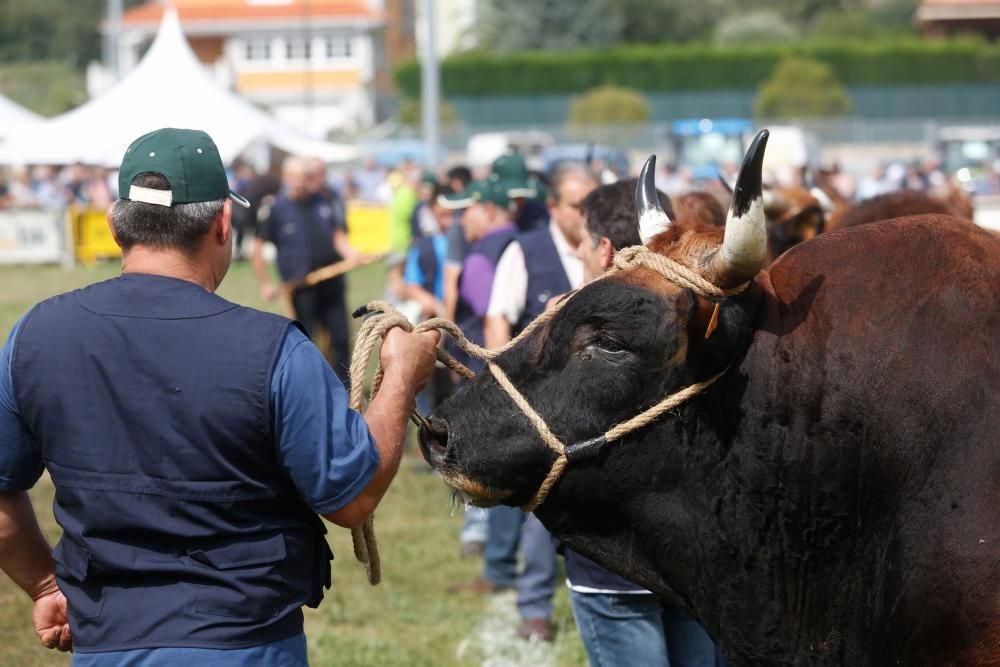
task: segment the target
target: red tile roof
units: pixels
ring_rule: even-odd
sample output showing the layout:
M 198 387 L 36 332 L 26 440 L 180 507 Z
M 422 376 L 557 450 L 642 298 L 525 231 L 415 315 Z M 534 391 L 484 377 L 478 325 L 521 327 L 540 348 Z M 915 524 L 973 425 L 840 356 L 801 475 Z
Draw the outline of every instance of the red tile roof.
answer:
M 307 4 L 293 3 L 277 5 L 259 4 L 250 4 L 236 5 L 230 3 L 213 6 L 181 6 L 177 9 L 181 22 L 246 21 L 250 22 L 272 19 L 286 19 L 310 17 L 319 18 L 343 18 L 382 19 L 382 14 L 369 8 L 365 2 L 320 2 L 312 1 Z M 156 1 L 127 10 L 122 18 L 124 24 L 158 23 L 163 15 L 164 6 Z

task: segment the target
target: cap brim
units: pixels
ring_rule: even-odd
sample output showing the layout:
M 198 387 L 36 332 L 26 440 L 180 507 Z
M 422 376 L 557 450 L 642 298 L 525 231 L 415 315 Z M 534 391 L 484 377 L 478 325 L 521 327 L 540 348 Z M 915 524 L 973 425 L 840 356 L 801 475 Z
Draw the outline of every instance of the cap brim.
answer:
M 451 199 L 445 196 L 438 196 L 437 203 L 443 208 L 451 210 L 458 210 L 468 208 L 472 206 L 475 203 L 473 197 L 463 197 Z
M 231 190 L 230 189 L 229 197 L 235 202 L 244 208 L 250 209 L 251 205 L 249 201 L 241 195 Z
M 536 196 L 537 192 L 535 189 L 526 187 L 515 187 L 507 190 L 508 196 L 512 198 L 531 198 Z

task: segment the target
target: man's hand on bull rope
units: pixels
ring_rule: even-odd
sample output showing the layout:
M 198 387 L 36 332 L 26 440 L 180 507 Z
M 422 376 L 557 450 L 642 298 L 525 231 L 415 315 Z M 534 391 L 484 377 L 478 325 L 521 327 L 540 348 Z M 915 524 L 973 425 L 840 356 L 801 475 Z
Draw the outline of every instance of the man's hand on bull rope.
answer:
M 67 615 L 67 600 L 58 587 L 53 577 L 40 593 L 33 597 L 34 603 L 32 616 L 35 630 L 43 646 L 65 652 L 72 650 L 72 637 Z
M 411 388 L 414 394 L 424 387 L 433 372 L 436 361 L 436 348 L 441 335 L 437 330 L 420 333 L 408 333 L 396 327 L 387 332 L 380 350 L 380 363 L 386 378 L 392 378 L 404 386 Z

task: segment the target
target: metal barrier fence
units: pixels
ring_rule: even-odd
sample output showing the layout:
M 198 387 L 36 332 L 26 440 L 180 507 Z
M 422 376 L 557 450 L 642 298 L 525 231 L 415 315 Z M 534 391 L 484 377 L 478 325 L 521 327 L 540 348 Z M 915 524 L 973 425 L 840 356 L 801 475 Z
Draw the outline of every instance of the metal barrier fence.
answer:
M 952 119 L 869 119 L 853 118 L 815 119 L 794 121 L 784 120 L 755 120 L 755 126 L 795 125 L 813 133 L 823 144 L 851 144 L 858 145 L 912 143 L 933 146 L 941 129 L 945 127 L 985 127 L 1000 132 L 1000 116 L 964 119 L 958 123 Z M 567 124 L 536 123 L 527 125 L 498 124 L 459 124 L 442 128 L 442 143 L 451 151 L 463 151 L 471 137 L 481 133 L 500 132 L 515 133 L 528 130 L 545 132 L 550 135 L 554 143 L 595 143 L 625 150 L 655 147 L 667 142 L 671 127 L 670 123 L 651 122 L 629 126 L 601 126 L 597 125 L 575 126 Z M 419 138 L 416 129 L 403 127 L 392 135 L 397 138 Z

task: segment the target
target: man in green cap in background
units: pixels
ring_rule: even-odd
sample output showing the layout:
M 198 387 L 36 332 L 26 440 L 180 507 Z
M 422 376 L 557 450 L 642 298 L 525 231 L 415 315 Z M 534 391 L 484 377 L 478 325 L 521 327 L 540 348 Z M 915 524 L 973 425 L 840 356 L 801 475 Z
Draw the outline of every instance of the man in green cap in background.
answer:
M 545 227 L 549 222 L 549 212 L 545 204 L 546 198 L 546 188 L 539 176 L 530 172 L 522 155 L 515 151 L 508 151 L 493 161 L 492 174 L 506 187 L 508 195 L 513 203 L 513 218 L 520 232 L 526 232 Z
M 119 171 L 120 198 L 108 211 L 109 226 L 123 252 L 122 276 L 41 302 L 17 323 L 0 353 L 0 568 L 34 600 L 33 624 L 45 647 L 75 651 L 74 665 L 86 667 L 185 665 L 298 667 L 307 663 L 301 606 L 317 606 L 330 584 L 330 553 L 321 516 L 343 527 L 359 526 L 380 501 L 398 468 L 412 399 L 433 370 L 438 333 L 389 332 L 381 349 L 384 385 L 363 416 L 349 409 L 344 387 L 297 324 L 279 316 L 239 306 L 215 295 L 232 258 L 231 200 L 246 201 L 230 191 L 217 147 L 205 132 L 167 128 L 142 136 L 128 148 Z M 65 533 L 53 553 L 40 532 L 27 492 L 47 469 L 55 487 L 55 517 Z

